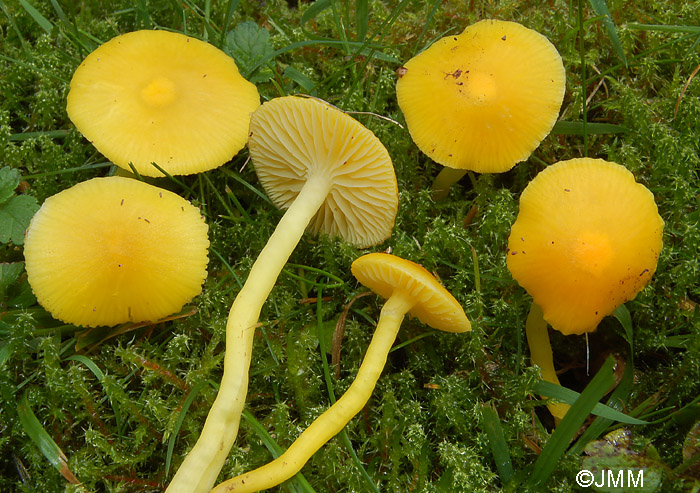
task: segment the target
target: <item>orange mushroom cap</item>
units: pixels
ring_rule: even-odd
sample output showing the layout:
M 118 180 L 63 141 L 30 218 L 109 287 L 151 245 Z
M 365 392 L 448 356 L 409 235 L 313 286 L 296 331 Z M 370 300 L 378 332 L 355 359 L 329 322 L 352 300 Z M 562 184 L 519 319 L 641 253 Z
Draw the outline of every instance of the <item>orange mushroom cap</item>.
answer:
M 663 221 L 659 215 L 652 193 L 636 181 L 631 172 L 621 165 L 598 159 L 581 158 L 556 163 L 538 174 L 526 187 L 520 199 L 520 209 L 508 240 L 507 266 L 514 278 L 533 298 L 534 302 L 542 308 L 545 320 L 564 334 L 579 334 L 594 330 L 602 319 L 623 303 L 634 298 L 653 276 L 662 246 Z

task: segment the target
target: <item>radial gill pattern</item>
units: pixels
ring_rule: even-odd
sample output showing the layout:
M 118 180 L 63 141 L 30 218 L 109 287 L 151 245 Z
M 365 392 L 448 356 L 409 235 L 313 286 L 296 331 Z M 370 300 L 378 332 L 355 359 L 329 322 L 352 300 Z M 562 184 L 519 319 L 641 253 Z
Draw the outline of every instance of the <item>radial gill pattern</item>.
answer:
M 276 206 L 286 210 L 310 177 L 324 177 L 330 185 L 326 201 L 309 224 L 310 231 L 341 237 L 357 246 L 364 247 L 380 243 L 390 236 L 398 206 L 397 182 L 390 156 L 376 136 L 369 130 L 347 114 L 328 104 L 315 99 L 290 96 L 274 99 L 264 104 L 252 116 L 249 146 L 251 157 L 257 174 L 266 192 Z

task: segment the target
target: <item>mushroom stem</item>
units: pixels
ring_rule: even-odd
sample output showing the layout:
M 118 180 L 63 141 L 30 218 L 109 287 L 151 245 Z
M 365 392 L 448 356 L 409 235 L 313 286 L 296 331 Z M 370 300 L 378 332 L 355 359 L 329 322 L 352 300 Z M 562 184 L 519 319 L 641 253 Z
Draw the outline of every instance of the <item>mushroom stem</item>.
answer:
M 466 169 L 459 169 L 447 167 L 444 167 L 438 174 L 434 180 L 431 188 L 433 193 L 433 200 L 442 200 L 449 194 L 450 188 L 466 174 L 468 170 Z
M 241 493 L 252 492 L 273 487 L 288 479 L 301 470 L 310 457 L 329 440 L 343 429 L 346 424 L 365 406 L 373 391 L 385 365 L 388 354 L 395 340 L 405 314 L 413 307 L 415 300 L 398 288 L 387 300 L 381 311 L 377 326 L 365 356 L 355 379 L 343 396 L 315 420 L 310 425 L 281 456 L 266 465 L 223 482 L 213 489 L 211 493 L 220 493 L 230 491 Z
M 543 310 L 533 301 L 526 322 L 526 334 L 531 356 L 531 363 L 540 367 L 543 380 L 560 385 L 553 363 L 553 354 L 547 327 L 547 323 L 543 317 Z M 547 406 L 554 418 L 557 425 L 561 421 L 570 407 L 567 403 L 548 403 Z
M 330 182 L 322 175 L 315 175 L 307 180 L 295 201 L 291 204 L 252 267 L 246 282 L 234 301 L 228 317 L 226 332 L 226 350 L 223 375 L 218 394 L 210 410 L 198 441 L 183 462 L 166 491 L 188 493 L 208 492 L 214 484 L 236 438 L 248 388 L 248 376 L 255 330 L 262 307 L 273 287 L 278 276 L 311 220 L 323 203 L 330 190 Z

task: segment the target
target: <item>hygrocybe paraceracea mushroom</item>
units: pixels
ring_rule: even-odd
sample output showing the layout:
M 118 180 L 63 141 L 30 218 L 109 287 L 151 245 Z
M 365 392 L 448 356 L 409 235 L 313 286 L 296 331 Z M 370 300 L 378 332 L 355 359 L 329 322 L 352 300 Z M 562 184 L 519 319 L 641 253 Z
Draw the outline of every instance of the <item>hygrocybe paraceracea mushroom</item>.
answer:
M 29 283 L 40 304 L 56 318 L 68 323 L 84 326 L 110 326 L 127 322 L 156 321 L 178 311 L 201 291 L 202 284 L 207 274 L 208 227 L 199 210 L 183 198 L 171 192 L 130 178 L 109 177 L 92 179 L 78 184 L 47 199 L 32 219 L 25 238 L 24 253 Z
M 287 210 L 252 267 L 246 282 L 233 303 L 227 324 L 224 372 L 219 392 L 208 416 L 198 442 L 188 455 L 167 490 L 186 493 L 210 491 L 236 437 L 246 396 L 254 333 L 262 307 L 283 267 L 307 228 L 315 232 L 339 236 L 362 248 L 382 242 L 390 236 L 398 208 L 398 190 L 392 162 L 387 151 L 373 133 L 347 114 L 328 104 L 315 99 L 291 96 L 274 99 L 261 105 L 251 118 L 249 148 L 255 170 L 265 190 L 276 205 Z
M 526 325 L 532 361 L 541 367 L 546 380 L 558 383 L 554 369 L 546 322 L 565 335 L 578 334 L 594 331 L 602 319 L 628 300 L 632 300 L 653 276 L 662 247 L 663 220 L 659 215 L 652 193 L 644 186 L 636 182 L 634 176 L 624 166 L 598 159 L 581 158 L 560 162 L 550 166 L 536 176 L 527 186 L 521 195 L 519 213 L 512 227 L 508 242 L 507 266 L 514 278 L 533 297 L 533 306 Z M 564 416 L 567 405 L 550 408 L 557 419 Z
M 255 86 L 241 76 L 233 59 L 214 46 L 183 34 L 164 31 L 143 30 L 120 35 L 103 44 L 85 58 L 73 75 L 67 100 L 67 113 L 79 131 L 107 158 L 122 169 L 130 170 L 130 162 L 139 174 L 146 176 L 163 176 L 153 163 L 172 175 L 194 174 L 218 167 L 228 161 L 245 146 L 248 138 L 250 115 L 261 103 Z
M 405 315 L 410 314 L 431 327 L 448 332 L 459 333 L 471 330 L 471 325 L 458 301 L 426 270 L 418 264 L 389 254 L 373 253 L 363 256 L 354 261 L 351 267 L 353 275 L 363 284 L 387 300 L 381 311 L 378 323 L 364 359 L 353 382 L 345 393 L 326 411 L 317 418 L 280 457 L 266 465 L 220 484 L 212 492 L 220 493 L 231 491 L 246 493 L 270 488 L 281 483 L 300 471 L 309 458 L 334 436 L 365 406 L 373 391 L 384 367 L 389 353 Z
M 396 87 L 398 103 L 404 115 L 411 137 L 419 148 L 434 161 L 445 166 L 434 185 L 434 190 L 445 191 L 468 170 L 480 173 L 500 173 L 511 169 L 516 163 L 526 160 L 552 128 L 558 116 L 565 89 L 565 72 L 559 52 L 546 37 L 515 22 L 486 19 L 467 27 L 461 34 L 444 37 L 410 60 L 402 67 Z

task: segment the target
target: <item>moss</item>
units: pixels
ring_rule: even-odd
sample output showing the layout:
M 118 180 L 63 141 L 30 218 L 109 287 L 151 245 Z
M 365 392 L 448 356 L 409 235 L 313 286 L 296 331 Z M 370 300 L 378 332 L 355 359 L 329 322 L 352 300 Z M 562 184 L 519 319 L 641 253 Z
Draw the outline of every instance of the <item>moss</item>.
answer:
M 616 54 L 603 24 L 586 9 L 585 50 L 588 80 L 582 82 L 576 18 L 570 2 L 459 2 L 368 2 L 371 14 L 364 20 L 351 1 L 313 14 L 315 3 L 240 2 L 227 28 L 251 20 L 269 31 L 272 48 L 285 51 L 268 64 L 271 77 L 259 85 L 263 100 L 287 93 L 308 92 L 301 83 L 311 81 L 313 94 L 349 110 L 374 112 L 395 121 L 356 114 L 386 145 L 393 160 L 400 189 L 400 207 L 393 236 L 378 247 L 423 264 L 457 297 L 474 323 L 474 332 L 462 335 L 434 333 L 415 320 L 406 319 L 371 401 L 346 429 L 353 450 L 380 491 L 494 491 L 503 486 L 477 411 L 482 402 L 495 405 L 517 478 L 525 478 L 551 433 L 551 420 L 533 392 L 539 371 L 529 367 L 527 347 L 522 332 L 530 301 L 505 268 L 505 246 L 523 188 L 545 165 L 583 153 L 581 135 L 549 135 L 529 160 L 498 176 L 465 176 L 446 200 L 434 202 L 429 187 L 441 167 L 422 155 L 412 143 L 394 96 L 395 69 L 431 42 L 485 16 L 514 20 L 547 34 L 562 54 L 568 79 L 562 119 L 580 121 L 582 99 L 589 96 L 588 121 L 621 125 L 627 132 L 589 135 L 588 154 L 625 164 L 653 193 L 666 224 L 663 251 L 652 283 L 628 304 L 635 332 L 631 349 L 615 319 L 606 319 L 590 342 L 634 366 L 634 384 L 623 409 L 628 412 L 643 404 L 658 422 L 632 428 L 640 441 L 654 445 L 670 472 L 684 462 L 681 445 L 698 415 L 689 404 L 700 392 L 700 145 L 697 134 L 700 111 L 692 36 L 635 28 L 632 23 L 691 25 L 700 13 L 698 2 L 607 2 L 630 64 L 626 68 Z M 196 439 L 220 381 L 226 317 L 232 300 L 281 215 L 262 195 L 245 151 L 224 168 L 205 175 L 157 181 L 199 205 L 209 224 L 212 248 L 208 277 L 201 295 L 191 302 L 197 313 L 175 320 L 137 329 L 77 351 L 81 330 L 54 322 L 39 306 L 7 309 L 0 318 L 0 488 L 4 491 L 74 491 L 25 433 L 16 405 L 24 394 L 45 430 L 67 455 L 70 469 L 90 491 L 160 491 Z M 193 2 L 87 2 L 64 8 L 65 22 L 52 2 L 31 2 L 54 27 L 47 34 L 18 2 L 6 3 L 0 17 L 0 160 L 23 173 L 23 191 L 41 201 L 81 180 L 114 172 L 73 127 L 64 110 L 70 75 L 91 48 L 121 32 L 156 27 L 179 30 L 220 45 L 228 2 L 212 2 L 209 11 Z M 264 308 L 254 350 L 248 410 L 283 448 L 330 404 L 318 334 L 327 337 L 349 301 L 363 290 L 349 273 L 349 264 L 363 252 L 337 239 L 304 237 Z M 316 491 L 370 491 L 343 438 L 337 437 L 301 471 Z M 349 386 L 363 356 L 383 302 L 373 295 L 355 300 L 346 320 L 339 378 L 330 377 L 336 397 Z M 267 462 L 271 456 L 255 428 L 246 420 L 221 477 L 237 474 Z M 567 366 L 566 380 L 579 391 L 587 383 L 584 339 L 553 337 L 558 362 Z M 561 460 L 546 487 L 552 491 L 573 491 L 581 457 L 570 455 Z M 356 53 L 365 21 L 374 48 Z M 2 247 L 2 262 L 21 260 L 21 248 Z M 683 477 L 670 474 L 663 490 L 679 490 Z M 189 394 L 196 391 L 182 423 L 177 422 Z M 105 375 L 101 381 L 87 364 L 82 355 Z M 303 299 L 323 296 L 320 305 Z

